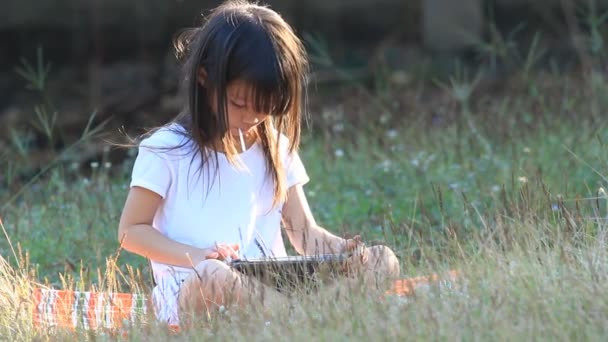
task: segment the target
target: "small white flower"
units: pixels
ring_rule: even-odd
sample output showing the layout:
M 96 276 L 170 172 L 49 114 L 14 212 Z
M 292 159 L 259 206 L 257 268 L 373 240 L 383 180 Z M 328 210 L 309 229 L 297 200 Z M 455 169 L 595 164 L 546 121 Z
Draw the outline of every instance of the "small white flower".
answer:
M 336 157 L 343 157 L 344 155 L 344 151 L 341 149 L 336 149 L 334 153 Z
M 380 116 L 380 120 L 379 120 L 381 124 L 387 124 L 390 119 L 390 113 L 385 113 Z
M 394 138 L 398 137 L 399 134 L 397 130 L 395 129 L 391 129 L 386 132 L 386 136 L 390 139 L 394 139 Z
M 399 70 L 400 71 L 396 71 L 391 74 L 390 79 L 394 84 L 399 85 L 405 85 L 410 82 L 411 77 L 405 71 Z M 393 106 L 396 106 L 395 102 L 394 104 L 393 102 Z
M 90 165 L 91 168 L 94 169 L 98 168 L 99 166 L 99 162 L 91 162 Z
M 554 203 L 553 203 L 551 207 L 552 211 L 555 212 L 559 211 L 559 207 L 558 204 Z
M 520 176 L 519 178 L 518 176 L 518 180 L 519 182 L 524 184 L 528 182 L 528 179 L 524 176 Z
M 112 164 L 111 162 L 105 162 L 104 164 L 104 168 L 109 169 L 111 168 Z
M 598 191 L 598 194 L 605 197 L 607 196 L 607 194 L 604 188 L 602 187 L 600 187 Z
M 311 190 L 312 191 L 308 191 L 308 193 L 307 193 L 309 197 L 314 197 L 316 196 L 316 192 Z
M 434 161 L 435 160 L 435 156 L 436 155 L 432 154 L 428 156 L 424 161 L 423 169 L 426 170 L 429 168 L 430 163 Z
M 387 159 L 388 160 L 384 160 L 380 165 L 381 168 L 386 172 L 388 172 L 390 169 L 392 165 L 392 163 L 391 161 Z
M 531 153 L 531 149 L 528 147 L 524 147 L 523 150 L 523 152 L 527 154 Z

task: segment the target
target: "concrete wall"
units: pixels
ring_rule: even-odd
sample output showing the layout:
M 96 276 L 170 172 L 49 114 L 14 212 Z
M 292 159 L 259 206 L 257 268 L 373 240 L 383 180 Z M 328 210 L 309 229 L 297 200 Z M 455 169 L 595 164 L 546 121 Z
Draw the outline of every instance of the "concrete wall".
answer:
M 425 0 L 422 7 L 423 19 L 422 23 L 423 27 L 422 32 L 424 44 L 432 50 L 447 51 L 456 50 L 470 45 L 478 43 L 481 37 L 483 26 L 483 17 L 481 4 L 479 0 L 460 0 L 456 1 L 448 0 Z
M 78 60 L 101 49 L 105 54 L 120 53 L 127 55 L 136 51 L 150 50 L 161 51 L 169 45 L 171 37 L 181 28 L 200 24 L 202 11 L 217 6 L 222 1 L 202 0 L 2 0 L 0 7 L 0 53 L 0 69 L 3 64 L 12 63 L 21 56 L 31 56 L 35 46 L 42 44 L 47 52 L 62 61 Z M 410 8 L 420 0 L 276 0 L 267 2 L 280 13 L 297 29 L 301 31 L 320 33 L 329 39 L 355 42 L 376 41 L 392 31 L 403 28 L 407 31 L 418 30 L 406 19 L 411 16 Z
M 102 39 L 96 43 L 110 49 L 135 49 L 148 46 L 156 47 L 164 46 L 179 27 L 197 24 L 201 10 L 217 6 L 222 1 L 202 0 L 2 0 L 0 7 L 0 49 L 9 54 L 18 55 L 28 47 L 27 41 L 14 44 L 15 40 L 36 38 L 47 39 L 52 48 L 73 50 L 71 54 L 77 57 L 91 50 L 95 44 L 91 39 Z M 396 30 L 406 31 L 410 36 L 421 37 L 428 48 L 436 50 L 453 50 L 467 45 L 479 39 L 483 25 L 482 0 L 267 0 L 270 5 L 285 16 L 297 29 L 310 32 L 319 32 L 331 39 L 358 41 L 375 41 Z M 526 6 L 538 9 L 559 7 L 561 0 L 496 0 L 497 5 L 505 7 Z M 598 5 L 606 7 L 608 0 L 595 0 Z

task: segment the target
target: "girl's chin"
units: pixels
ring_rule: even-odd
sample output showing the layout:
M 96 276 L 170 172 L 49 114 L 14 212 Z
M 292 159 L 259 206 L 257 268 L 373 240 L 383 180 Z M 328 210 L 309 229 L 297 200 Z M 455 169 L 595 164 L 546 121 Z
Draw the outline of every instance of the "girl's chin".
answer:
M 248 130 L 242 130 L 242 134 L 245 136 L 249 136 L 254 134 L 255 132 L 255 128 L 252 128 Z M 238 128 L 234 128 L 230 130 L 230 134 L 235 137 L 239 137 L 240 136 Z

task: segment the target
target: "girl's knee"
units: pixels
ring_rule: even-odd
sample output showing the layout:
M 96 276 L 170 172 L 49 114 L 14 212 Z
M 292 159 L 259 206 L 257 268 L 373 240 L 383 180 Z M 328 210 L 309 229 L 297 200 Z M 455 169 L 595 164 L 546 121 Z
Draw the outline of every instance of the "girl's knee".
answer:
M 400 268 L 399 261 L 397 257 L 393 251 L 389 247 L 382 245 L 377 245 L 368 248 L 369 262 L 371 267 L 377 272 L 378 271 L 388 278 L 398 278 L 400 274 Z
M 197 274 L 201 277 L 206 276 L 215 275 L 228 273 L 232 271 L 228 265 L 224 262 L 216 259 L 208 259 L 201 262 L 195 266 L 195 270 Z
M 241 283 L 240 277 L 225 263 L 219 260 L 213 259 L 209 259 L 198 263 L 194 268 L 196 273 L 187 279 L 180 291 L 180 306 L 184 308 L 192 306 L 199 309 L 203 306 L 207 308 L 223 305 L 234 300 L 238 297 Z
M 224 292 L 228 289 L 234 288 L 235 286 L 240 287 L 241 281 L 241 277 L 235 272 L 225 262 L 215 259 L 209 259 L 201 262 L 195 266 L 195 273 L 191 279 L 190 285 L 203 290 L 209 293 L 219 293 Z

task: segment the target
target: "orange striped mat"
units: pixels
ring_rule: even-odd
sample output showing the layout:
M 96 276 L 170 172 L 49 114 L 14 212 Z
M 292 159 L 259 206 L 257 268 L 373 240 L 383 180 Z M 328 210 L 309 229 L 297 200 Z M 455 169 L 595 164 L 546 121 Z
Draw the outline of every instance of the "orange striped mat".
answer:
M 124 328 L 137 322 L 144 322 L 151 306 L 147 296 L 141 294 L 96 292 L 86 292 L 66 290 L 58 290 L 37 288 L 34 292 L 33 322 L 36 327 L 41 328 L 55 327 L 73 329 L 95 330 L 99 329 L 112 330 Z M 442 277 L 436 275 L 415 277 L 396 280 L 385 295 L 410 296 L 418 289 L 435 284 L 445 287 L 451 287 L 451 282 L 455 281 L 458 273 L 451 270 L 446 276 Z

